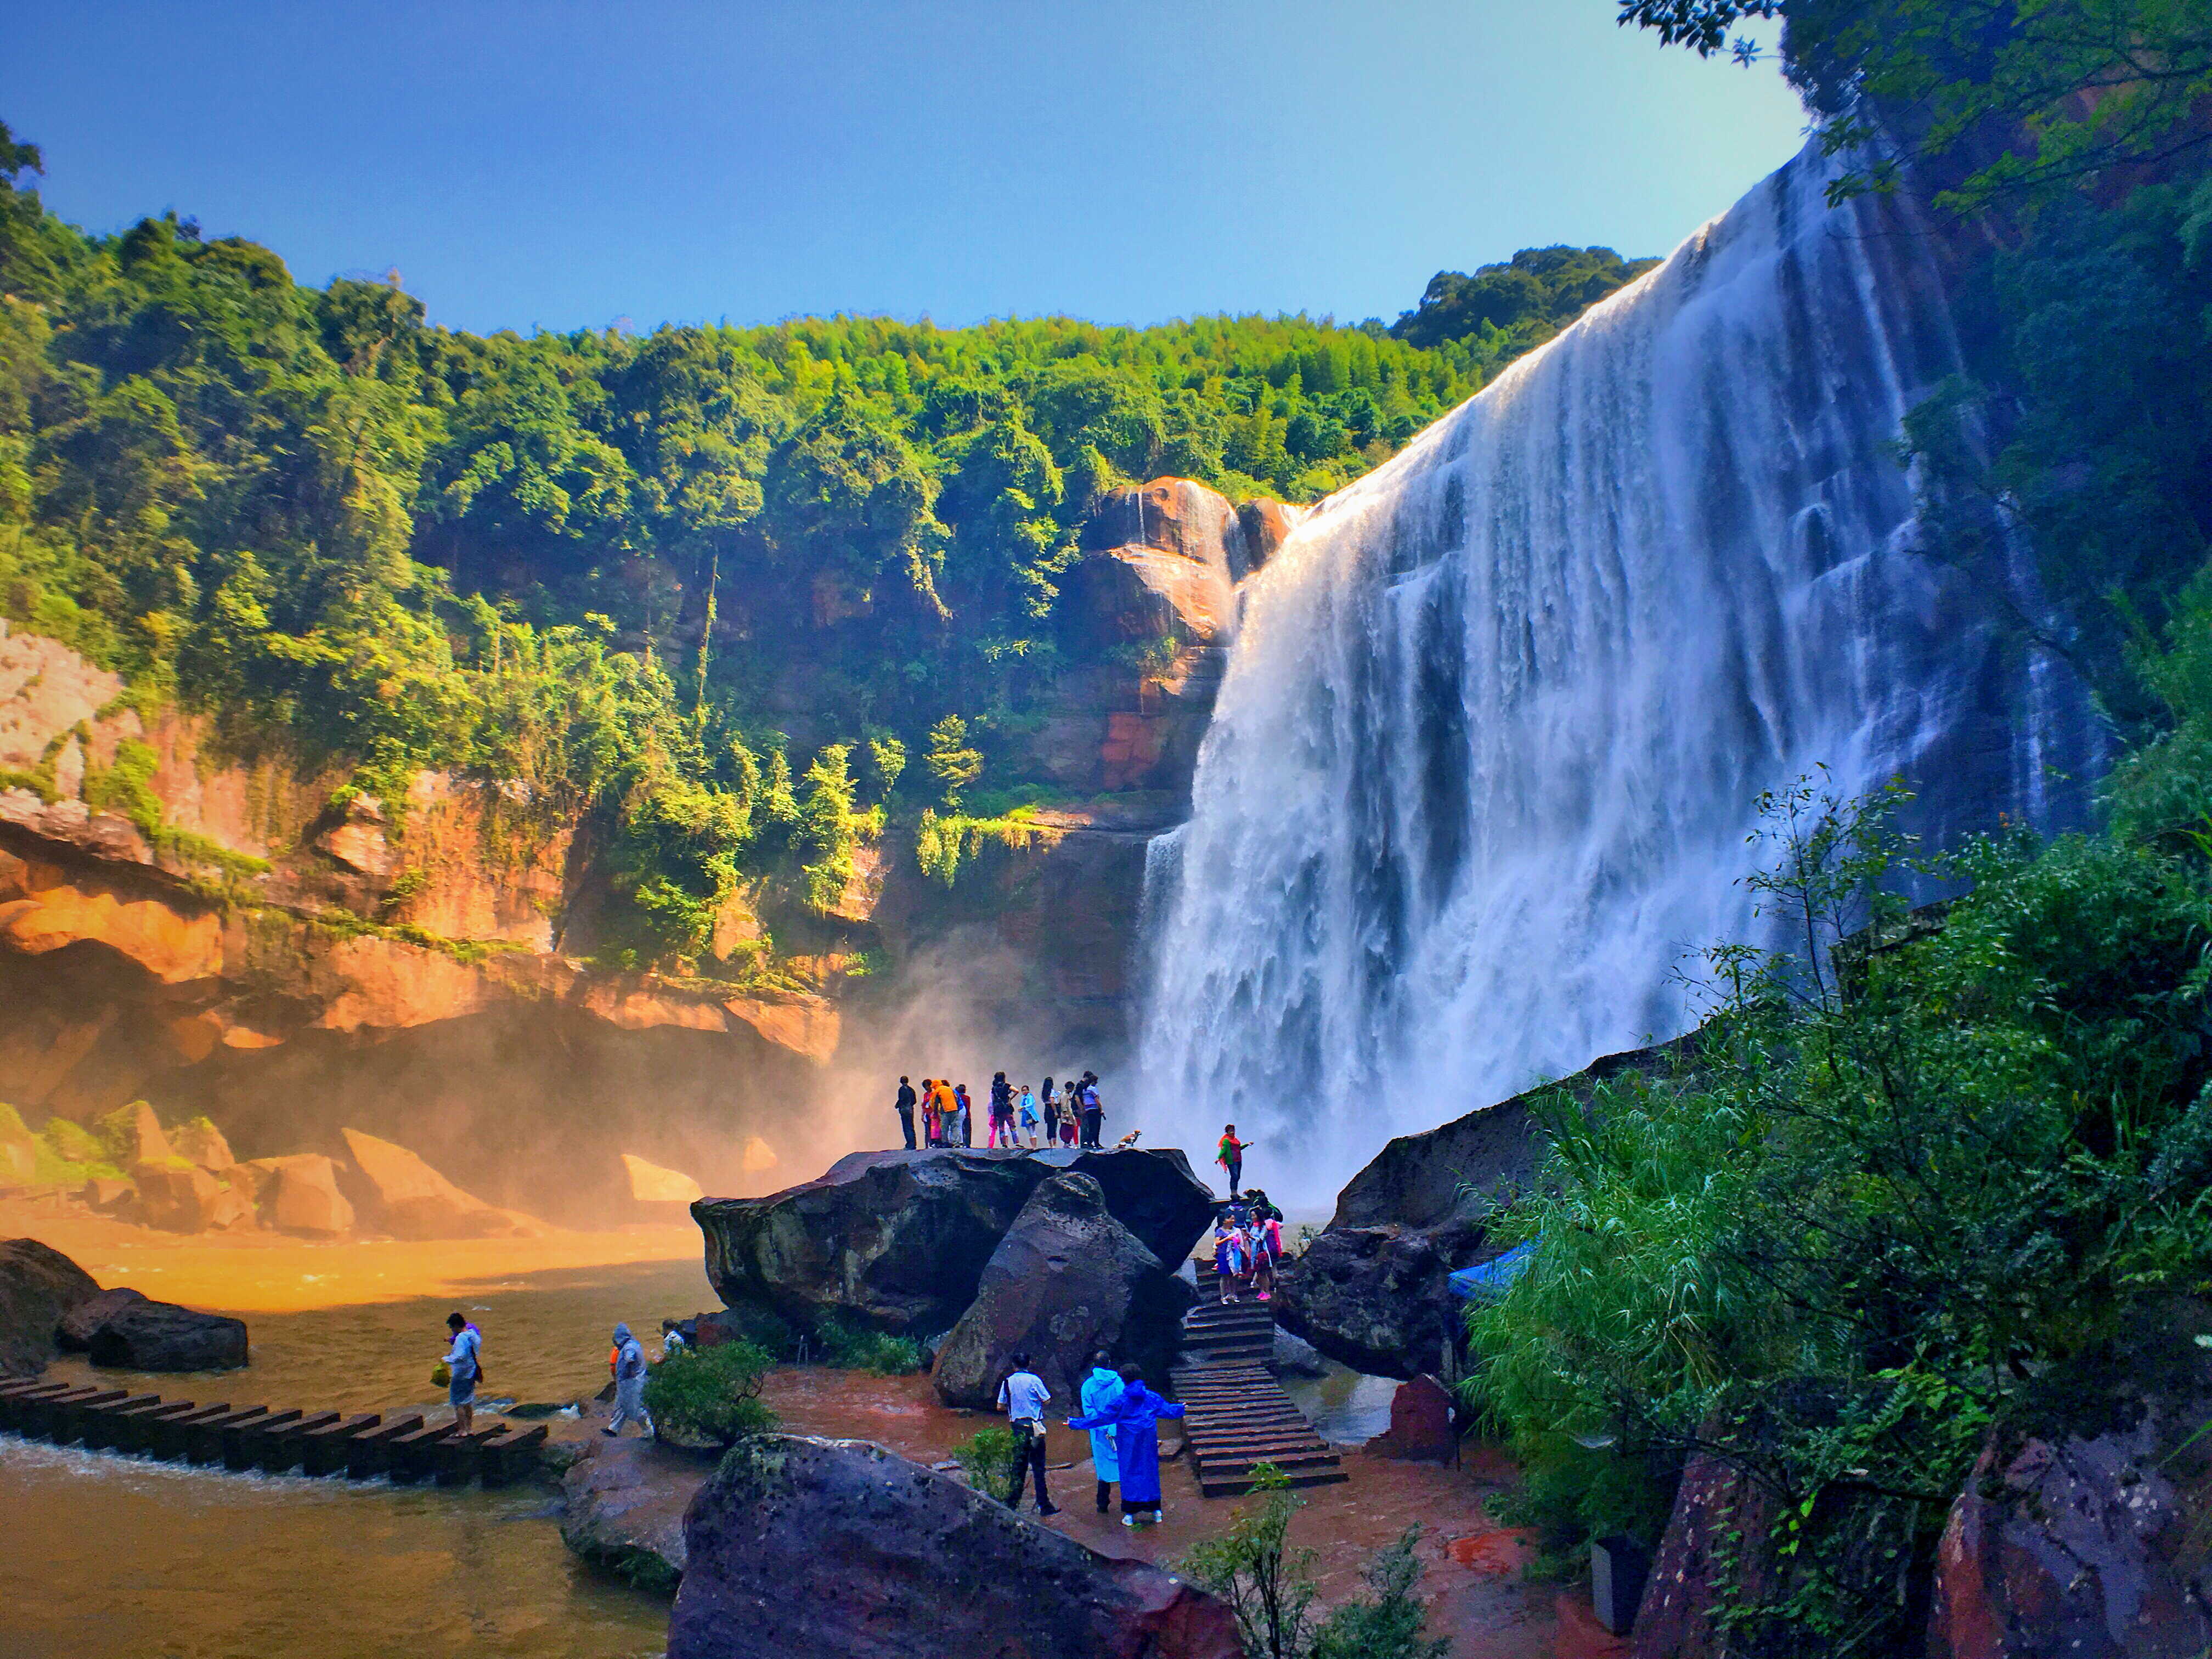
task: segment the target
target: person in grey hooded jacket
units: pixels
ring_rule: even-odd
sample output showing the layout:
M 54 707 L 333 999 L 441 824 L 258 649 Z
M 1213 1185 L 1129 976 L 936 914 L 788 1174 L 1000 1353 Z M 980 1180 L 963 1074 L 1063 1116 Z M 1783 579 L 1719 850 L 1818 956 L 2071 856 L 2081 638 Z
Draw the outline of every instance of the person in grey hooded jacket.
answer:
M 617 1323 L 611 1335 L 615 1350 L 616 1409 L 609 1425 L 601 1431 L 607 1436 L 617 1436 L 624 1423 L 635 1421 L 647 1436 L 653 1434 L 653 1425 L 643 1403 L 647 1364 L 644 1350 L 626 1323 Z

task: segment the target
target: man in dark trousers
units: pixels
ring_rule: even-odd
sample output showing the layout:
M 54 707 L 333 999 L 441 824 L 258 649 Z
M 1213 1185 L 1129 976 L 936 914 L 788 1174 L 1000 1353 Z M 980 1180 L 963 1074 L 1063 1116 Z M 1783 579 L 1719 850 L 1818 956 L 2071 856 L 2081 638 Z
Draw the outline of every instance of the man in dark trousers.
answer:
M 914 1113 L 918 1097 L 907 1077 L 902 1075 L 900 1079 L 896 1100 L 896 1107 L 903 1131 L 905 1150 L 916 1150 Z
M 1095 1073 L 1086 1071 L 1083 1073 L 1079 1091 L 1081 1115 L 1081 1146 L 1095 1149 L 1100 1148 L 1103 1113 L 1097 1087 L 1097 1079 Z
M 1009 1507 L 1019 1510 L 1025 1476 L 1033 1475 L 1038 1513 L 1042 1517 L 1058 1512 L 1048 1497 L 1046 1484 L 1046 1437 L 1043 1407 L 1052 1396 L 1047 1385 L 1030 1368 L 1030 1356 L 1023 1352 L 1012 1355 L 1014 1370 L 1002 1383 L 996 1403 L 1008 1415 L 1015 1442 L 1010 1475 Z

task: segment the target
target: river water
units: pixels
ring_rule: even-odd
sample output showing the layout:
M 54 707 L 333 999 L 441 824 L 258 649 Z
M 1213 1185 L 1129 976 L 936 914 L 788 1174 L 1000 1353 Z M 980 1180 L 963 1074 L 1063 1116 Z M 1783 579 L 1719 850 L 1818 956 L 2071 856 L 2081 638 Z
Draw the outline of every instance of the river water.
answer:
M 541 1486 L 463 1492 L 212 1472 L 0 1437 L 0 1651 L 9 1659 L 387 1659 L 393 1655 L 492 1654 L 521 1659 L 635 1659 L 664 1652 L 667 1603 L 592 1575 L 560 1543 L 552 1494 Z M 349 1410 L 427 1408 L 442 1399 L 429 1382 L 450 1310 L 465 1310 L 486 1334 L 486 1398 L 568 1401 L 603 1384 L 609 1331 L 617 1319 L 654 1331 L 660 1318 L 718 1306 L 696 1259 L 516 1274 L 465 1285 L 459 1296 L 250 1316 L 253 1364 L 244 1372 L 145 1378 L 64 1360 L 50 1373 L 200 1401 Z

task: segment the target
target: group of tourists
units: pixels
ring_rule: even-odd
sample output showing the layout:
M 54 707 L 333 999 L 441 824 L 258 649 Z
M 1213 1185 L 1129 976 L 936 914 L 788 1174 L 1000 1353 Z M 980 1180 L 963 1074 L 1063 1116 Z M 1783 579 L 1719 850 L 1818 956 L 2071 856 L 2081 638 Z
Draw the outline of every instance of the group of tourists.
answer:
M 1048 1075 L 1037 1088 L 1009 1083 L 1004 1071 L 994 1073 L 987 1108 L 985 1146 L 993 1150 L 1060 1146 L 1098 1148 L 1103 1115 L 1096 1074 L 1087 1070 L 1060 1090 Z M 918 1092 L 902 1075 L 894 1099 L 907 1150 L 917 1150 L 916 1116 L 921 1117 L 921 1147 L 973 1146 L 972 1108 L 966 1084 L 925 1078 Z
M 1216 1282 L 1222 1302 L 1238 1302 L 1247 1291 L 1262 1301 L 1270 1300 L 1283 1250 L 1281 1230 L 1283 1213 L 1271 1203 L 1263 1189 L 1254 1188 L 1224 1205 L 1217 1213 L 1213 1238 Z
M 1123 1525 L 1133 1527 L 1158 1522 L 1163 1514 L 1157 1427 L 1158 1419 L 1182 1418 L 1185 1406 L 1168 1401 L 1145 1384 L 1140 1369 L 1132 1364 L 1115 1369 L 1107 1351 L 1094 1354 L 1092 1369 L 1080 1385 L 1080 1414 L 1067 1418 L 1068 1427 L 1090 1434 L 1094 1467 L 1096 1511 L 1108 1514 L 1115 1486 L 1120 1486 Z M 1008 1472 L 1010 1507 L 1019 1508 L 1026 1480 L 1034 1480 L 1037 1513 L 1042 1516 L 1058 1513 L 1047 1492 L 1045 1407 L 1052 1399 L 1048 1386 L 1031 1370 L 1029 1355 L 1017 1352 L 1012 1358 L 1013 1370 L 1001 1384 L 997 1404 L 1009 1417 L 1014 1437 L 1013 1457 Z

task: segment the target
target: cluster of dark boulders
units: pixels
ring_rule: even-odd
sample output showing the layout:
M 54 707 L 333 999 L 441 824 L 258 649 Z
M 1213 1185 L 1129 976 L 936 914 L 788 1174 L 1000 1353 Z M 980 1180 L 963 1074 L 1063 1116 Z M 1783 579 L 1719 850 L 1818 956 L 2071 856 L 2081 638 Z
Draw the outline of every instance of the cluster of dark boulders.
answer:
M 153 1300 L 130 1288 L 104 1289 L 66 1256 L 33 1239 L 0 1241 L 0 1376 L 36 1376 L 57 1351 L 84 1352 L 95 1365 L 149 1372 L 181 1372 L 233 1369 L 248 1363 L 247 1328 L 241 1321 Z
M 1056 1532 L 1028 1521 L 960 1481 L 866 1443 L 769 1435 L 741 1443 L 700 1489 L 685 1519 L 688 1563 L 669 1626 L 668 1659 L 910 1659 L 918 1653 L 988 1656 L 997 1659 L 1244 1659 L 1233 1615 L 1225 1605 L 1170 1573 L 1141 1562 L 1107 1558 Z
M 832 1317 L 866 1328 L 926 1340 L 937 1352 L 932 1376 L 948 1403 L 988 1407 L 1015 1352 L 1027 1352 L 1060 1397 L 1068 1399 L 1097 1348 L 1148 1365 L 1159 1376 L 1173 1358 L 1190 1292 L 1175 1272 L 1212 1221 L 1214 1200 L 1178 1150 L 948 1150 L 854 1153 L 817 1180 L 762 1199 L 702 1199 L 691 1206 L 705 1238 L 707 1273 L 740 1333 L 772 1318 L 805 1331 Z

